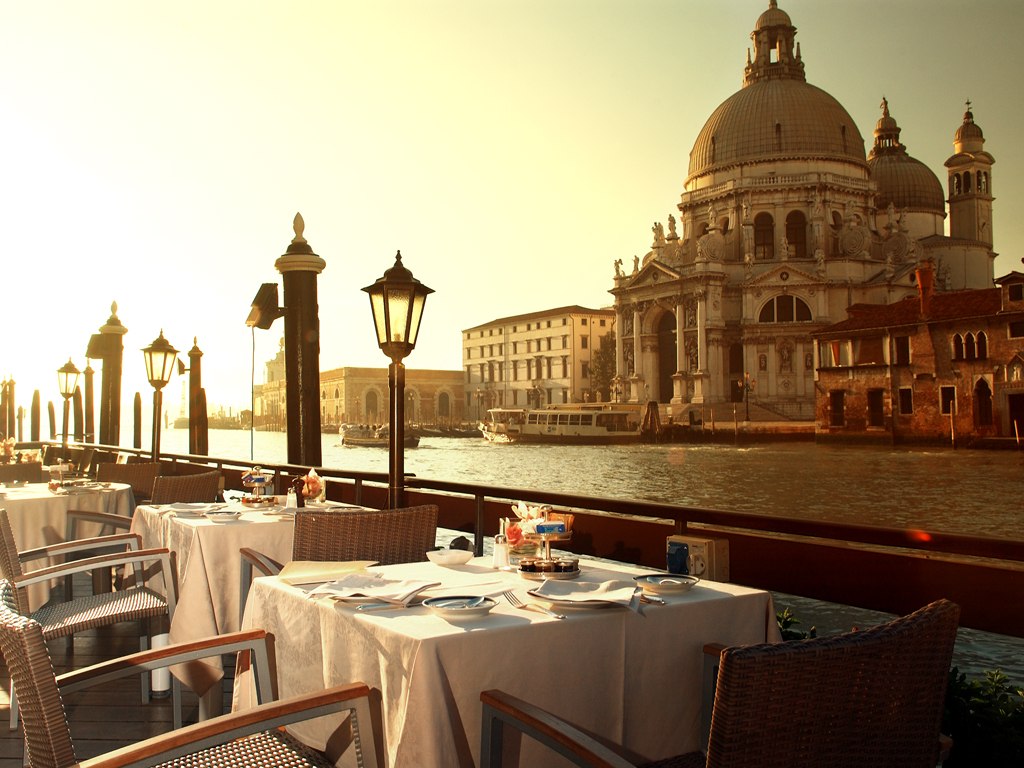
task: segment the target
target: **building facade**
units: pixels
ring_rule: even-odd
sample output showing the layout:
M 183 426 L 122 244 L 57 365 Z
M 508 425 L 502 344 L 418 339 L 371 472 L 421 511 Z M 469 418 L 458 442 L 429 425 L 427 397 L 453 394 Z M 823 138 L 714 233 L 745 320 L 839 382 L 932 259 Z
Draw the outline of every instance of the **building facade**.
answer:
M 890 443 L 921 441 L 963 442 L 985 437 L 1024 437 L 1024 274 L 1015 272 L 999 279 L 997 288 L 936 293 L 934 265 L 927 261 L 918 268 L 918 295 L 885 305 L 851 305 L 847 319 L 815 334 L 819 359 L 815 430 L 819 439 L 862 440 Z
M 753 390 L 757 403 L 788 419 L 814 419 L 816 358 L 813 334 L 844 318 L 851 303 L 890 303 L 916 294 L 915 270 L 924 258 L 936 262 L 937 290 L 980 289 L 993 287 L 992 156 L 983 149 L 984 137 L 969 108 L 953 132 L 953 154 L 947 161 L 949 235 L 944 235 L 947 210 L 941 182 L 927 166 L 909 155 L 884 97 L 870 152 L 848 112 L 833 96 L 805 81 L 805 65 L 790 17 L 772 0 L 755 25 L 743 75 L 743 87 L 714 110 L 695 141 L 677 213 L 653 225 L 653 242 L 643 257 L 633 256 L 631 268 L 617 259 L 612 290 L 618 328 L 616 370 L 629 401 L 657 400 L 678 422 L 686 411 L 708 403 L 739 402 Z
M 616 312 L 610 309 L 590 309 L 574 305 L 497 319 L 463 331 L 463 356 L 466 412 L 480 420 L 491 407 L 536 407 L 547 404 L 579 402 L 599 399 L 594 387 L 591 369 L 602 339 L 614 330 Z
M 336 432 L 343 423 L 378 425 L 389 422 L 389 395 L 388 368 L 341 367 L 320 372 L 320 411 L 322 431 Z M 406 369 L 405 389 L 405 422 L 444 427 L 460 426 L 467 418 L 463 404 L 466 398 L 462 371 Z M 286 383 L 283 347 L 276 356 L 265 364 L 265 382 L 254 388 L 254 415 L 256 428 L 282 432 L 286 427 Z

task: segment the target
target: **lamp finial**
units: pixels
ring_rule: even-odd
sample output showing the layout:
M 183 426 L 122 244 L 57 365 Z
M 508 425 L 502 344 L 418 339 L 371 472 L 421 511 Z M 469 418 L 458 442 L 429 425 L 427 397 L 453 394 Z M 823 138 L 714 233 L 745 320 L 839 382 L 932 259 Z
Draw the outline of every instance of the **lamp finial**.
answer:
M 292 241 L 294 243 L 299 243 L 303 244 L 307 243 L 304 237 L 304 220 L 300 213 L 296 213 L 293 222 L 293 228 L 295 235 Z

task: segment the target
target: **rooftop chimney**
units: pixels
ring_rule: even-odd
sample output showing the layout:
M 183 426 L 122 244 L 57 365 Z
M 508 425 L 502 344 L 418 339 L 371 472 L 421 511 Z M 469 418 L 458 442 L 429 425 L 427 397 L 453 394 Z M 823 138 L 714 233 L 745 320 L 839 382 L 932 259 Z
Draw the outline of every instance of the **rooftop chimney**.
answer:
M 935 267 L 933 259 L 928 259 L 920 262 L 916 270 L 916 277 L 918 286 L 920 303 L 920 311 L 921 317 L 926 319 L 929 317 L 930 305 L 934 292 Z

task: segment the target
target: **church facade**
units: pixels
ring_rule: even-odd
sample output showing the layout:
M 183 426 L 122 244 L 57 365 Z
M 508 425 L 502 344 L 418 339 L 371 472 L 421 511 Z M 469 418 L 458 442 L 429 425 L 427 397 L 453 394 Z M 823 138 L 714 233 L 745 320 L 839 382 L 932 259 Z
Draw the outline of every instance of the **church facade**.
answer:
M 616 320 L 616 382 L 632 401 L 657 400 L 677 421 L 715 404 L 753 400 L 782 419 L 814 420 L 817 353 L 812 334 L 845 318 L 848 305 L 859 303 L 891 303 L 917 294 L 916 269 L 924 259 L 935 263 L 937 291 L 993 287 L 992 156 L 984 150 L 984 136 L 969 107 L 953 133 L 953 153 L 946 162 L 948 198 L 933 171 L 909 155 L 884 96 L 871 150 L 845 108 L 827 92 L 807 82 L 796 29 L 787 13 L 772 0 L 752 31 L 753 52 L 748 49 L 742 88 L 714 110 L 695 140 L 677 215 L 653 225 L 650 250 L 626 267 L 617 259 L 612 290 Z

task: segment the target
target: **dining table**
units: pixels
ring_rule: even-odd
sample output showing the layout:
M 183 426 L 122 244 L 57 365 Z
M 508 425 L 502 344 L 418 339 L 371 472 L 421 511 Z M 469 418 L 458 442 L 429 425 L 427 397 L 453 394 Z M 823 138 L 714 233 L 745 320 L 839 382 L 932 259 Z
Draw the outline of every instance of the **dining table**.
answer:
M 135 506 L 135 499 L 130 485 L 119 483 L 101 483 L 84 480 L 68 481 L 52 489 L 49 483 L 6 484 L 0 485 L 0 506 L 6 509 L 19 552 L 66 541 L 67 512 L 77 510 L 117 514 L 129 519 Z M 48 600 L 53 583 L 30 584 L 28 591 L 30 606 L 34 611 Z M 98 535 L 102 526 L 92 523 L 79 523 L 76 534 L 81 538 Z M 27 568 L 34 570 L 46 566 L 43 561 L 26 563 Z
M 704 689 L 704 644 L 717 642 L 726 646 L 780 641 L 770 592 L 727 583 L 701 581 L 684 593 L 660 595 L 661 604 L 639 602 L 635 577 L 651 576 L 652 570 L 615 562 L 580 560 L 574 589 L 625 589 L 630 601 L 546 601 L 530 593 L 548 585 L 516 570 L 494 569 L 490 557 L 447 566 L 424 562 L 366 568 L 364 573 L 389 582 L 416 581 L 433 584 L 416 598 L 458 595 L 493 599 L 490 611 L 448 612 L 413 602 L 406 607 L 369 609 L 333 594 L 318 596 L 311 585 L 288 584 L 280 576 L 255 578 L 244 610 L 243 628 L 263 628 L 274 636 L 280 697 L 297 695 L 359 680 L 380 691 L 387 765 L 396 768 L 428 765 L 469 767 L 479 764 L 482 690 L 498 688 L 536 704 L 653 759 L 699 749 Z M 257 704 L 250 672 L 236 675 L 232 708 L 242 711 Z M 524 739 L 521 765 L 561 765 L 559 758 Z M 331 725 L 320 722 L 294 728 L 296 735 L 314 747 L 323 748 Z M 526 605 L 557 610 L 563 618 L 513 606 L 503 593 L 507 590 Z

